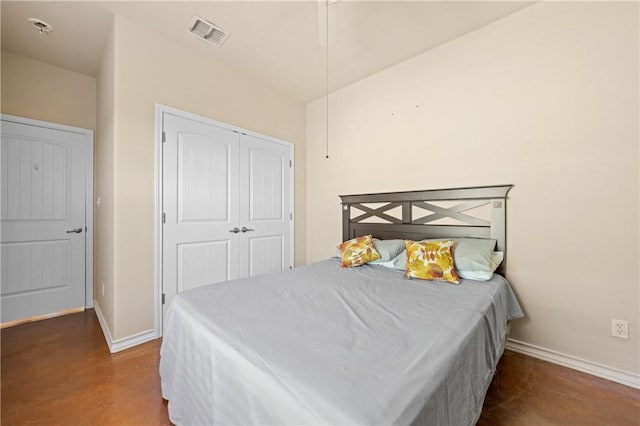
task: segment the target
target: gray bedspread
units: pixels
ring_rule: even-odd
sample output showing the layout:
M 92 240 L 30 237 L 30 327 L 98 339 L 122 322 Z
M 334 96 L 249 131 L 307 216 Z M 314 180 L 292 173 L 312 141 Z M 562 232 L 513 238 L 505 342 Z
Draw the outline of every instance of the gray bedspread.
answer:
M 478 419 L 486 392 L 503 349 L 507 321 L 522 316 L 522 312 L 506 280 L 498 275 L 485 282 L 462 280 L 460 284 L 404 279 L 401 271 L 370 265 L 342 270 L 337 259 L 328 260 L 283 273 L 219 283 L 181 293 L 173 301 L 165 317 L 160 369 L 163 397 L 169 400 L 169 417 L 177 425 L 243 424 L 335 424 L 366 425 L 415 424 L 426 425 L 473 425 Z

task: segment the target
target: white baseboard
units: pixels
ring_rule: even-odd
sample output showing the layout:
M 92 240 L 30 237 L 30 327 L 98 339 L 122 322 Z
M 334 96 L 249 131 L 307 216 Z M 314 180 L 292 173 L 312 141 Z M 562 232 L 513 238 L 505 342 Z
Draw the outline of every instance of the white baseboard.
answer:
M 115 353 L 155 339 L 158 337 L 153 329 L 120 339 L 114 340 L 111 335 L 105 319 L 98 303 L 94 299 L 94 309 L 105 338 L 107 344 L 111 353 Z
M 638 389 L 640 389 L 640 375 L 610 367 L 590 361 L 578 358 L 524 342 L 509 338 L 507 339 L 506 348 L 510 350 L 566 367 L 602 378 L 628 386 Z

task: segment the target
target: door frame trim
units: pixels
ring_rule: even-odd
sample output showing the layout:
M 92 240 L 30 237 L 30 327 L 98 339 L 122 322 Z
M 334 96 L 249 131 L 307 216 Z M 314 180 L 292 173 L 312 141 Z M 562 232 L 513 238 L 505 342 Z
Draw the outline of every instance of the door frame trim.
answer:
M 85 195 L 85 224 L 86 228 L 85 235 L 85 308 L 93 308 L 93 298 L 94 291 L 93 284 L 93 271 L 94 267 L 93 258 L 93 244 L 94 240 L 93 217 L 93 196 L 94 174 L 94 134 L 93 130 L 40 120 L 0 113 L 0 121 L 4 121 L 56 130 L 59 130 L 82 135 L 86 138 L 87 148 L 87 161 Z
M 290 223 L 290 256 L 289 263 L 293 268 L 295 256 L 295 190 L 295 174 L 294 147 L 293 143 L 262 134 L 182 110 L 156 103 L 155 108 L 155 133 L 154 174 L 155 186 L 154 209 L 154 326 L 157 338 L 163 335 L 163 318 L 162 295 L 163 284 L 162 279 L 162 270 L 163 266 L 162 259 L 162 208 L 163 204 L 162 195 L 163 188 L 162 147 L 163 117 L 165 113 L 187 119 L 253 136 L 288 147 L 291 151 L 290 184 L 289 192 L 290 198 L 290 208 L 292 216 Z

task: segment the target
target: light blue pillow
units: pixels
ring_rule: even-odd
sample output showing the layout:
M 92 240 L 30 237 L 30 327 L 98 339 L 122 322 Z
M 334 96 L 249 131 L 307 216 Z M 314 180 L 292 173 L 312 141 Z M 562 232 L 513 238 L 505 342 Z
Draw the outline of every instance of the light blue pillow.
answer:
M 492 278 L 493 273 L 498 267 L 504 259 L 504 252 L 494 251 L 492 254 L 491 272 L 483 271 L 465 271 L 465 278 L 480 281 L 486 281 Z
M 496 244 L 496 240 L 492 239 L 474 238 L 457 238 L 455 241 L 453 254 L 456 269 L 459 275 L 463 278 L 485 281 L 491 279 L 493 274 L 492 263 L 492 257 Z
M 381 256 L 381 258 L 373 262 L 368 262 L 374 264 L 378 263 L 379 264 L 390 261 L 393 259 L 405 249 L 405 245 L 404 240 L 397 239 L 391 240 L 382 240 L 374 238 L 373 240 L 375 248 Z
M 406 257 L 406 250 L 403 250 L 399 255 L 395 257 L 392 261 L 393 268 L 399 270 L 406 271 L 407 258 Z
M 502 260 L 494 259 L 494 249 L 497 241 L 493 239 L 475 238 L 453 238 L 455 241 L 453 254 L 454 256 L 455 267 L 458 273 L 463 278 L 484 281 L 491 279 L 495 270 Z M 393 269 L 406 270 L 406 252 L 402 251 L 399 255 L 392 259 Z M 424 241 L 436 241 L 449 238 L 441 238 L 439 239 L 429 239 Z

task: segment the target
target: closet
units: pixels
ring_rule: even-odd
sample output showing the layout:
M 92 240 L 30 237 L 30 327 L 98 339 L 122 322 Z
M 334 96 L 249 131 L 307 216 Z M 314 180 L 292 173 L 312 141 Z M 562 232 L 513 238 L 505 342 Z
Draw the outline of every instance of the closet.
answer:
M 223 281 L 280 271 L 293 267 L 292 144 L 201 117 L 163 112 L 162 117 L 162 277 L 163 298 L 165 310 L 175 294 L 200 286 Z

